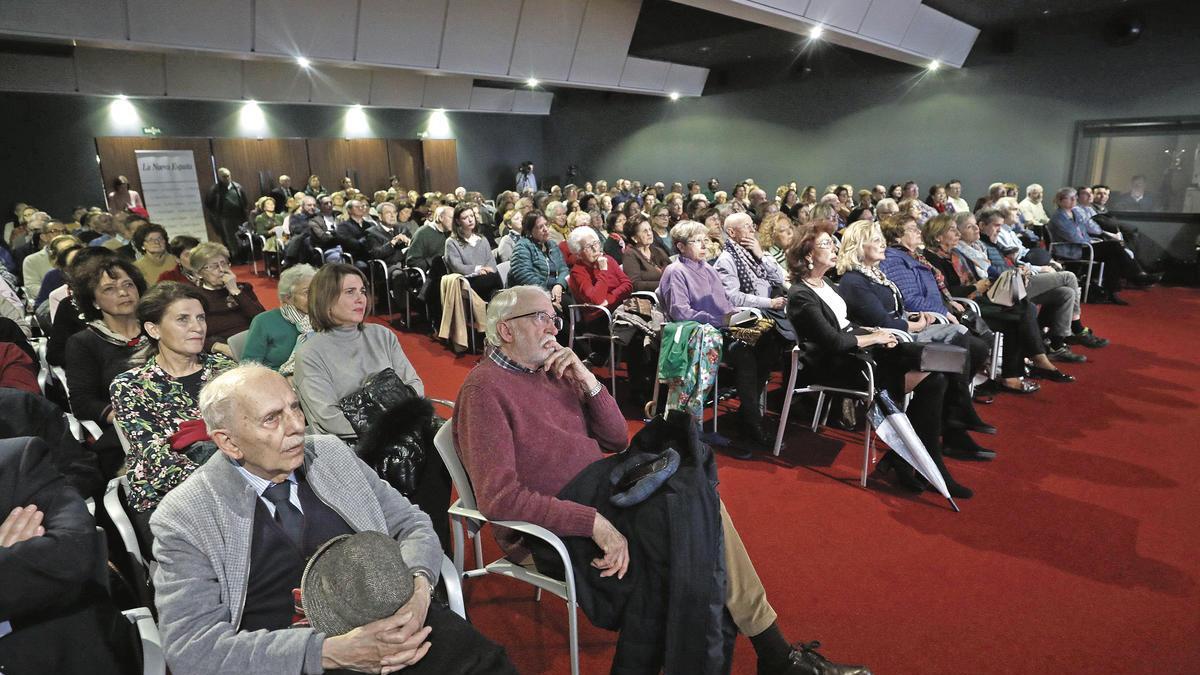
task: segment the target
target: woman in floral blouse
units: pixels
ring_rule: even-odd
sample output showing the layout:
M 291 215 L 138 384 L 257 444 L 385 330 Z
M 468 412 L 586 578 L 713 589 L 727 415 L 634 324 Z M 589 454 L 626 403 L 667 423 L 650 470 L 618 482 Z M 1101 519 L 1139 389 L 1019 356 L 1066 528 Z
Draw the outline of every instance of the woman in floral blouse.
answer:
M 201 419 L 198 401 L 201 386 L 236 363 L 221 354 L 205 352 L 206 320 L 200 292 L 194 287 L 172 282 L 162 282 L 141 297 L 137 309 L 138 319 L 149 338 L 149 345 L 133 361 L 143 363 L 117 376 L 110 387 L 115 422 L 130 443 L 127 455 L 130 505 L 134 511 L 134 522 L 146 542 L 150 542 L 148 522 L 153 510 L 165 495 L 190 475 L 199 465 L 181 451 L 187 449 L 189 425 L 180 434 L 181 424 Z

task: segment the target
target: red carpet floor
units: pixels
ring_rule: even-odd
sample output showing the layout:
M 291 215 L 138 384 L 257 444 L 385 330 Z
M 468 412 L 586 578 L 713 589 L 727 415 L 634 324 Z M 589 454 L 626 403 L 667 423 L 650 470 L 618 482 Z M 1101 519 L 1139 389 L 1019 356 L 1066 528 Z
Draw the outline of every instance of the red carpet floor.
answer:
M 1200 359 L 1200 291 L 1158 287 L 1146 292 L 1127 292 L 1130 307 L 1086 306 L 1085 322 L 1114 343 L 1106 349 L 1086 351 L 1089 363 L 1063 367 L 1079 379 L 1074 384 L 1048 384 L 1035 396 L 1002 396 L 980 414 L 1001 429 L 999 436 L 978 438 L 1000 454 L 990 463 L 950 462 L 955 476 L 978 492 L 956 515 L 940 497 L 915 498 L 873 480 L 867 490 L 856 485 L 862 450 L 857 435 L 833 431 L 810 434 L 797 414 L 781 459 L 720 460 L 722 496 L 750 551 L 786 634 L 794 640 L 822 640 L 824 652 L 835 660 L 869 664 L 877 675 L 996 673 L 1200 673 L 1200 493 L 1196 470 Z M 469 618 L 487 635 L 504 645 L 522 673 L 568 673 L 565 604 L 550 595 L 535 603 L 532 589 L 505 578 L 467 580 Z M 400 332 L 401 342 L 432 396 L 452 398 L 477 356 L 456 357 L 424 334 Z M 616 636 L 585 625 L 581 627 L 582 672 L 607 673 Z M 738 639 L 735 673 L 753 673 L 755 660 L 748 640 Z M 274 306 L 273 283 L 256 280 L 264 301 Z

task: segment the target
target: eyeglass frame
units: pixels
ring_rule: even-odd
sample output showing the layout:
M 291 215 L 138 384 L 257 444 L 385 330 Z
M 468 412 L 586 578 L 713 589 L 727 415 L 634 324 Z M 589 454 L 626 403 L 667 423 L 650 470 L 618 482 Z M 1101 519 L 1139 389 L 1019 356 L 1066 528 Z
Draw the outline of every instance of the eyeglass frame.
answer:
M 561 332 L 564 326 L 564 322 L 562 317 L 556 314 L 552 314 L 548 313 L 543 310 L 537 310 L 535 311 L 526 313 L 506 318 L 502 321 L 510 321 L 523 318 L 533 317 L 538 324 L 543 325 L 545 321 L 549 321 L 556 327 L 556 333 Z M 545 320 L 541 319 L 538 315 L 545 316 Z

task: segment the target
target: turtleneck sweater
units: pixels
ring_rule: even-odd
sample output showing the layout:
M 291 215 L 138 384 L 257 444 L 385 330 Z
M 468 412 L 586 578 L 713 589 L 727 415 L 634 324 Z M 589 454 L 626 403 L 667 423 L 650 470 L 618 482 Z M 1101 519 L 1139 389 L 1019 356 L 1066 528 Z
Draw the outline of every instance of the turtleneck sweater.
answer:
M 423 383 L 403 351 L 394 333 L 385 327 L 370 322 L 360 326 L 341 327 L 312 333 L 297 350 L 294 383 L 309 426 L 317 433 L 326 433 L 354 439 L 355 431 L 337 406 L 338 400 L 360 389 L 364 378 L 391 367 L 402 381 L 412 386 L 418 395 L 424 396 Z

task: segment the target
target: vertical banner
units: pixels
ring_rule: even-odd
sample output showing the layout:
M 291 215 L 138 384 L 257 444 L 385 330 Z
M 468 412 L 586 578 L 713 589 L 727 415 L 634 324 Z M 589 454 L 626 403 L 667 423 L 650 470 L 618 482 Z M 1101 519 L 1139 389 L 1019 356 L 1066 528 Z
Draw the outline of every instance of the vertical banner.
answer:
M 171 237 L 179 235 L 191 235 L 202 241 L 209 240 L 198 181 L 196 164 L 192 150 L 135 150 L 144 201 L 152 221 L 163 226 Z

